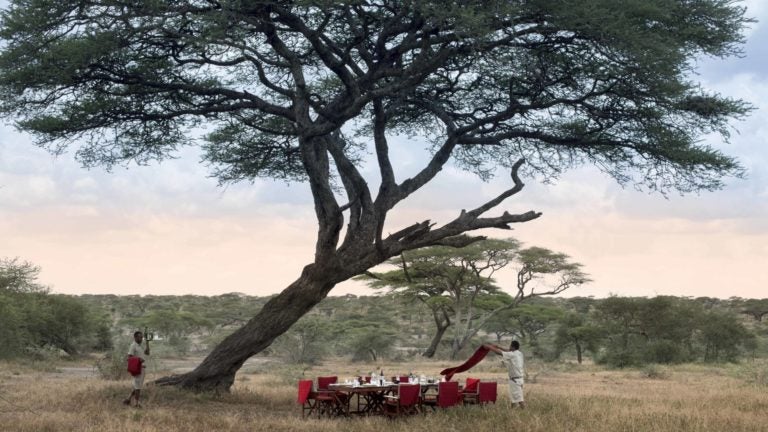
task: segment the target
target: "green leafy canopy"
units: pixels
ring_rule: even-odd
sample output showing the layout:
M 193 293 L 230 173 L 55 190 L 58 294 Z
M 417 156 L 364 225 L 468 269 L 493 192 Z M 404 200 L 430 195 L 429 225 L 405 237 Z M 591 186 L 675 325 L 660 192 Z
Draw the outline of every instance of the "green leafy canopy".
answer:
M 724 177 L 744 174 L 737 161 L 701 141 L 704 134 L 717 133 L 728 139 L 728 121 L 749 112 L 748 104 L 705 91 L 693 79 L 693 62 L 698 56 L 738 56 L 744 26 L 750 22 L 743 7 L 731 0 L 551 0 L 447 2 L 331 1 L 215 1 L 133 2 L 118 0 L 11 0 L 1 16 L 0 111 L 16 119 L 18 127 L 35 135 L 39 144 L 57 153 L 75 144 L 77 157 L 87 166 L 144 163 L 170 157 L 179 146 L 194 144 L 195 127 L 212 130 L 202 145 L 215 176 L 225 182 L 266 177 L 303 181 L 309 179 L 300 143 L 343 130 L 351 135 L 343 152 L 353 161 L 352 151 L 370 147 L 378 121 L 387 133 L 409 133 L 433 141 L 435 153 L 447 152 L 457 164 L 484 177 L 524 156 L 529 163 L 526 169 L 550 178 L 573 166 L 592 163 L 622 183 L 632 183 L 656 190 L 694 191 L 720 188 Z

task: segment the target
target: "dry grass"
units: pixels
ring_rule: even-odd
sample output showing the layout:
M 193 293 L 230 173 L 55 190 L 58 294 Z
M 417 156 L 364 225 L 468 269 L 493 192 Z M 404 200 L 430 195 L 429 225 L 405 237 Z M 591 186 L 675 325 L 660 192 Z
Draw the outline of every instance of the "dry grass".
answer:
M 146 389 L 143 409 L 126 408 L 120 404 L 129 391 L 129 381 L 109 382 L 94 378 L 82 378 L 16 364 L 0 364 L 0 431 L 148 431 L 335 431 L 494 431 L 498 430 L 615 432 L 620 431 L 768 431 L 768 388 L 740 377 L 738 365 L 721 368 L 693 365 L 664 368 L 661 378 L 651 379 L 640 370 L 607 371 L 593 366 L 557 366 L 529 365 L 529 373 L 537 379 L 526 385 L 527 410 L 508 409 L 503 371 L 495 361 L 487 361 L 471 375 L 500 381 L 500 400 L 497 405 L 483 408 L 471 406 L 394 422 L 379 418 L 360 418 L 336 420 L 301 420 L 296 402 L 295 380 L 300 377 L 301 369 L 277 367 L 250 368 L 239 375 L 232 393 L 223 396 L 197 395 L 165 388 Z M 372 365 L 351 365 L 336 361 L 304 372 L 309 377 L 331 373 L 343 378 L 372 369 Z M 434 374 L 449 363 L 383 364 L 386 374 L 413 371 Z M 748 366 L 765 370 L 768 365 L 761 363 Z

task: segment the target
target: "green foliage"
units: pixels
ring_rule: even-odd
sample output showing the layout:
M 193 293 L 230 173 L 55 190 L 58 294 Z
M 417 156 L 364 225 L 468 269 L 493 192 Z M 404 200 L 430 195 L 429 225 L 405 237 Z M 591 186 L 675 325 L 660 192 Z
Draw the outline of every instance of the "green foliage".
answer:
M 101 358 L 96 361 L 95 366 L 97 373 L 102 379 L 109 380 L 119 380 L 127 378 L 129 376 L 127 370 L 127 359 L 128 345 L 127 341 L 123 341 L 123 342 L 116 344 L 114 348 L 104 354 Z
M 329 351 L 328 347 L 333 335 L 333 328 L 327 321 L 315 316 L 307 316 L 300 320 L 292 326 L 290 330 L 282 335 L 275 341 L 271 347 L 273 352 L 279 355 L 289 364 L 317 364 Z
M 101 351 L 110 351 L 114 348 L 113 337 L 110 326 L 108 322 L 106 317 L 104 317 L 98 321 L 95 330 L 95 341 L 92 347 L 94 350 Z
M 525 295 L 524 291 L 527 285 L 535 279 L 540 279 L 548 277 L 556 277 L 555 282 L 549 284 L 543 292 L 547 294 L 557 294 L 569 288 L 591 282 L 589 275 L 582 271 L 582 265 L 576 262 L 571 261 L 568 255 L 552 251 L 545 248 L 534 246 L 519 250 L 517 258 L 521 265 L 518 271 L 518 295 Z
M 748 383 L 760 387 L 768 387 L 768 363 L 764 358 L 759 360 L 755 360 L 743 362 L 735 366 L 734 374 L 739 378 L 744 380 Z
M 14 259 L 0 259 L 0 332 L 3 342 L 0 348 L 0 357 L 14 357 L 47 350 L 62 350 L 71 355 L 96 349 L 109 348 L 111 343 L 108 324 L 105 317 L 79 299 L 69 296 L 48 294 L 47 289 L 36 282 L 40 267 Z
M 23 325 L 24 314 L 17 308 L 17 301 L 5 295 L 0 294 L 0 341 L 3 341 L 0 345 L 0 358 L 5 357 L 11 357 L 21 353 L 26 344 L 26 332 Z
M 758 322 L 762 322 L 764 317 L 768 314 L 768 299 L 748 299 L 740 304 L 740 312 L 750 316 Z
M 726 361 L 736 361 L 741 355 L 744 350 L 752 348 L 755 342 L 755 335 L 746 328 L 743 324 L 738 321 L 734 315 L 717 311 L 712 311 L 703 315 L 699 324 L 699 334 L 700 342 L 704 347 L 704 360 L 713 362 Z
M 501 332 L 498 343 L 506 345 L 511 337 L 522 340 L 525 354 L 547 360 L 581 354 L 612 366 L 661 365 L 686 361 L 733 361 L 765 355 L 760 349 L 768 340 L 768 335 L 758 322 L 740 312 L 746 299 L 691 299 L 670 297 L 642 298 L 611 297 L 604 299 L 547 297 L 535 299 L 499 314 L 498 319 L 488 321 L 484 331 Z M 270 347 L 270 355 L 279 356 L 285 364 L 313 364 L 331 356 L 370 362 L 375 358 L 404 359 L 423 353 L 430 344 L 435 325 L 427 306 L 417 301 L 403 302 L 401 297 L 389 295 L 365 297 L 350 296 L 328 297 Z M 202 316 L 211 324 L 186 329 L 182 340 L 211 347 L 237 327 L 240 312 L 232 312 L 235 307 L 244 311 L 264 303 L 267 299 L 234 294 L 222 296 L 84 296 L 74 299 L 86 303 L 90 310 L 106 310 L 113 316 L 90 314 L 98 323 L 91 334 L 82 337 L 84 349 L 98 349 L 99 340 L 107 340 L 106 328 L 114 321 L 117 327 L 111 327 L 109 334 L 124 334 L 118 341 L 123 345 L 130 341 L 129 333 L 138 327 L 142 316 L 158 326 L 170 311 L 184 311 Z M 17 323 L 26 318 L 22 311 L 41 311 L 46 303 L 39 301 L 20 309 L 9 297 L 0 295 L 0 313 L 0 323 Z M 152 342 L 153 356 L 178 355 L 179 349 L 171 345 L 169 338 Z M 15 339 L 21 343 L 20 350 L 25 350 L 28 339 L 11 330 L 13 324 L 0 326 L 0 334 L 8 336 L 7 350 Z M 119 347 L 113 368 L 118 377 L 122 374 L 124 349 Z M 448 358 L 453 350 L 450 342 L 438 346 L 436 356 Z M 471 349 L 495 333 L 481 334 L 467 343 Z M 109 376 L 108 361 L 100 365 Z M 760 369 L 754 369 L 755 381 L 760 379 Z M 127 323 L 114 317 L 130 317 Z
M 590 299 L 578 298 L 540 298 L 501 312 L 486 323 L 484 330 L 497 333 L 499 339 L 513 336 L 522 340 L 528 352 L 564 354 L 568 350 L 594 355 L 598 361 L 614 366 L 666 364 L 698 360 L 712 362 L 737 361 L 745 356 L 756 356 L 768 336 L 760 321 L 743 312 L 746 307 L 761 304 L 749 299 L 688 299 L 671 297 Z M 186 352 L 192 340 L 202 340 L 204 345 L 213 345 L 268 299 L 234 294 L 212 297 L 188 296 L 69 296 L 48 294 L 35 280 L 40 269 L 27 262 L 1 259 L 0 274 L 4 283 L 0 292 L 0 335 L 3 341 L 0 357 L 32 356 L 46 358 L 61 349 L 71 354 L 94 350 L 111 352 L 97 365 L 102 375 L 119 378 L 124 372 L 124 348 L 112 349 L 112 336 L 148 326 L 163 340 L 155 342 L 161 353 L 169 349 L 177 354 Z M 330 355 L 347 357 L 356 361 L 374 361 L 383 357 L 394 358 L 423 351 L 430 342 L 425 336 L 434 331 L 434 320 L 424 313 L 430 310 L 429 302 L 404 302 L 401 294 L 375 297 L 329 297 L 273 344 L 270 350 L 290 364 L 315 364 Z M 481 307 L 485 299 L 478 297 L 478 310 L 498 306 L 492 301 Z M 754 380 L 761 381 L 760 370 L 756 369 Z M 410 268 L 412 279 L 417 273 L 415 266 Z M 457 251 L 445 249 L 445 257 Z M 124 345 L 129 338 L 124 336 L 119 342 Z M 421 250 L 423 259 L 432 256 Z
M 733 314 L 721 311 L 705 310 L 698 303 L 671 297 L 656 297 L 651 299 L 611 297 L 600 302 L 596 307 L 595 321 L 607 334 L 599 361 L 618 367 L 648 363 L 675 363 L 700 359 L 706 361 L 734 361 L 754 344 L 754 334 L 746 329 Z
M 436 246 L 410 251 L 388 261 L 389 265 L 399 269 L 381 273 L 369 273 L 358 278 L 367 281 L 373 288 L 389 288 L 389 292 L 405 302 L 417 301 L 427 306 L 431 312 L 438 330 L 427 355 L 432 356 L 443 332 L 452 322 L 463 324 L 454 328 L 453 357 L 463 348 L 480 329 L 476 322 L 481 323 L 490 318 L 497 312 L 512 304 L 514 300 L 494 283 L 493 275 L 512 263 L 521 245 L 515 239 L 485 239 L 460 248 Z
M 546 350 L 539 342 L 539 336 L 551 330 L 550 326 L 562 318 L 563 310 L 558 307 L 540 302 L 532 303 L 523 304 L 511 309 L 502 311 L 492 317 L 484 325 L 483 329 L 494 334 L 500 343 L 502 336 L 511 336 L 520 341 L 527 349 L 527 354 L 534 356 L 541 356 L 548 357 Z
M 696 190 L 720 187 L 722 175 L 740 175 L 741 169 L 733 159 L 699 142 L 698 135 L 716 132 L 728 136 L 727 121 L 749 110 L 744 103 L 705 92 L 692 79 L 693 60 L 703 55 L 726 56 L 738 54 L 744 27 L 750 22 L 739 5 L 721 0 L 546 1 L 461 3 L 437 1 L 408 2 L 360 7 L 356 2 L 276 2 L 268 13 L 265 5 L 230 3 L 218 8 L 170 3 L 83 3 L 72 0 L 12 0 L 3 15 L 0 37 L 4 41 L 0 64 L 0 93 L 3 111 L 19 118 L 19 126 L 38 135 L 39 142 L 57 152 L 71 142 L 84 143 L 77 153 L 86 165 L 107 165 L 134 160 L 140 163 L 166 157 L 188 140 L 187 130 L 203 120 L 219 126 L 209 137 L 209 161 L 220 166 L 214 171 L 225 181 L 263 176 L 305 180 L 304 166 L 299 161 L 298 137 L 334 130 L 347 123 L 360 123 L 358 134 L 370 139 L 370 111 L 365 106 L 378 97 L 391 112 L 387 127 L 432 138 L 447 116 L 463 143 L 453 152 L 458 164 L 484 176 L 510 159 L 525 155 L 536 170 L 552 177 L 572 166 L 593 162 L 622 183 L 632 181 L 660 189 Z M 320 116 L 304 125 L 293 108 L 297 100 Z
M 573 347 L 576 351 L 578 364 L 582 362 L 582 356 L 584 352 L 588 351 L 594 354 L 598 352 L 599 343 L 605 335 L 605 331 L 590 321 L 586 314 L 580 314 L 571 312 L 561 317 L 560 322 L 555 332 L 555 351 L 558 357 L 563 353 L 566 348 Z
M 366 327 L 368 328 L 357 329 L 348 333 L 351 339 L 348 345 L 351 352 L 353 361 L 377 361 L 391 353 L 397 340 L 395 331 L 389 330 L 384 330 L 377 327 Z
M 187 355 L 192 346 L 190 335 L 210 331 L 214 328 L 214 322 L 204 316 L 205 314 L 198 310 L 196 304 L 182 305 L 171 308 L 169 304 L 162 302 L 149 303 L 145 308 L 142 301 L 137 303 L 143 312 L 124 320 L 130 329 L 141 330 L 147 328 L 158 337 L 158 342 L 169 347 L 178 355 Z M 191 309 L 186 311 L 183 307 Z
M 26 261 L 22 261 L 18 258 L 8 259 L 10 258 L 0 258 L 0 294 L 4 294 L 41 293 L 47 292 L 47 288 L 36 282 L 40 272 L 40 267 Z

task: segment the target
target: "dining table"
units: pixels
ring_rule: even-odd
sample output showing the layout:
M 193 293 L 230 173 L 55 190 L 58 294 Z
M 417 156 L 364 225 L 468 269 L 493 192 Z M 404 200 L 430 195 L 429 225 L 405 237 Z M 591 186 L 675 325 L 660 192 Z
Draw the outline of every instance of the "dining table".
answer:
M 367 383 L 366 384 L 340 383 L 330 384 L 329 389 L 345 394 L 346 405 L 342 410 L 346 416 L 355 415 L 366 416 L 385 415 L 385 407 L 386 397 L 391 396 L 396 396 L 398 392 L 398 383 L 388 382 L 375 384 Z M 433 391 L 437 391 L 439 382 L 419 382 L 422 397 L 428 392 Z

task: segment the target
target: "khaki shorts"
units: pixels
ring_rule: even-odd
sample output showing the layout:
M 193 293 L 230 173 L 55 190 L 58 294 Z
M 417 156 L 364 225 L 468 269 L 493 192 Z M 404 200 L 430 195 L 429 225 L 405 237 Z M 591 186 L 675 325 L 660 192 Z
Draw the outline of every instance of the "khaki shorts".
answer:
M 133 389 L 136 390 L 141 390 L 143 387 L 144 380 L 145 376 L 145 372 L 142 368 L 142 373 L 139 375 L 133 376 Z
M 514 380 L 510 379 L 508 387 L 509 391 L 510 401 L 513 403 L 519 403 L 524 401 L 523 394 L 523 381 L 520 377 Z

